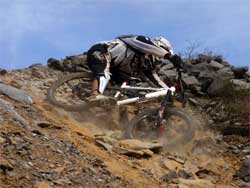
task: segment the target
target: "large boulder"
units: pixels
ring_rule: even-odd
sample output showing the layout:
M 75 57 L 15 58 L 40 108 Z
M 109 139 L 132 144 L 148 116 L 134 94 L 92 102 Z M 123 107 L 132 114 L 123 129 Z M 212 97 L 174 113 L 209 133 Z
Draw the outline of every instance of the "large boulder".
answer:
M 248 72 L 249 67 L 245 66 L 241 66 L 243 67 L 233 67 L 232 70 L 235 76 L 235 78 L 239 79 L 243 79 L 246 75 L 247 70 Z
M 208 67 L 207 63 L 202 63 L 193 65 L 193 64 L 186 62 L 188 63 L 184 63 L 183 66 L 184 69 L 189 75 L 198 76 L 201 72 L 206 71 L 210 68 Z
M 0 93 L 2 93 L 15 100 L 21 102 L 29 104 L 32 104 L 33 102 L 33 101 L 30 95 L 27 94 L 24 90 L 15 88 L 11 86 L 0 83 Z
M 172 81 L 174 81 L 177 75 L 177 71 L 173 69 L 171 70 L 165 69 L 161 69 L 158 74 L 164 79 L 168 78 L 169 79 Z
M 164 146 L 160 143 L 144 142 L 139 140 L 133 139 L 128 139 L 126 140 L 121 140 L 114 145 L 113 147 L 113 151 L 118 152 L 116 153 L 123 154 L 128 156 L 139 157 L 150 157 L 155 153 L 159 153 L 162 148 Z
M 200 82 L 196 79 L 197 78 L 193 76 L 190 76 L 183 78 L 183 81 L 187 87 L 198 86 L 200 85 Z
M 238 89 L 250 89 L 250 83 L 247 83 L 246 81 L 238 79 L 232 79 L 230 80 L 232 84 L 233 83 L 236 87 Z
M 231 69 L 232 68 L 227 67 L 223 67 L 225 68 L 220 69 L 216 72 L 218 77 L 221 77 L 223 79 L 230 79 L 234 78 L 234 74 Z
M 224 67 L 225 66 L 213 60 L 207 65 L 210 67 L 215 70 L 218 70 Z

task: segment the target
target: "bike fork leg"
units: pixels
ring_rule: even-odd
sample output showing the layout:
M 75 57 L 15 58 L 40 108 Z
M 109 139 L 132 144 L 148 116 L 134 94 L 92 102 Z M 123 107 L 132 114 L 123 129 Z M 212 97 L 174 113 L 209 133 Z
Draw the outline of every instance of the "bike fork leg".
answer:
M 163 101 L 159 109 L 158 114 L 158 119 L 157 123 L 158 131 L 158 136 L 162 136 L 165 130 L 164 125 L 165 117 L 164 119 L 165 114 L 165 110 L 168 105 L 171 105 L 172 100 L 171 97 L 171 93 L 169 90 Z

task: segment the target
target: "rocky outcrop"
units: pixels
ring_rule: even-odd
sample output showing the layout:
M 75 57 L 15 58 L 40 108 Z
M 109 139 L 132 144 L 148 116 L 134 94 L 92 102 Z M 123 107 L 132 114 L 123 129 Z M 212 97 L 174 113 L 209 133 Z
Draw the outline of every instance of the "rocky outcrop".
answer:
M 248 67 L 236 67 L 232 66 L 226 62 L 221 58 L 215 56 L 211 56 L 199 55 L 198 57 L 190 59 L 184 59 L 183 68 L 186 73 L 187 74 L 183 74 L 185 86 L 195 92 L 200 92 L 206 93 L 209 95 L 214 95 L 222 89 L 227 83 L 231 82 L 236 86 L 242 89 L 249 89 L 249 82 L 250 76 L 248 73 Z M 172 70 L 176 69 L 170 64 L 172 63 L 165 61 L 166 65 L 163 65 L 160 69 L 160 74 L 163 78 L 167 77 L 172 80 L 177 76 L 177 73 Z
M 249 67 L 244 66 L 242 67 L 235 67 L 224 61 L 222 57 L 218 56 L 212 56 L 201 54 L 194 58 L 188 59 L 184 59 L 183 68 L 186 73 L 183 74 L 184 83 L 187 88 L 191 89 L 192 92 L 197 93 L 203 93 L 211 95 L 214 95 L 218 92 L 229 82 L 234 84 L 242 89 L 249 89 L 250 85 L 250 80 Z M 52 58 L 48 59 L 48 66 L 57 70 L 74 72 L 81 71 L 86 71 L 88 68 L 86 62 L 86 53 L 73 56 L 67 56 L 65 59 L 59 60 Z M 159 68 L 159 75 L 165 80 L 174 81 L 177 76 L 177 73 L 172 63 L 165 61 Z
M 58 60 L 54 58 L 49 58 L 47 62 L 48 66 L 54 69 L 63 71 L 76 72 L 82 71 L 86 70 L 86 54 L 78 54 L 80 55 L 71 56 L 67 56 L 66 58 L 62 60 Z

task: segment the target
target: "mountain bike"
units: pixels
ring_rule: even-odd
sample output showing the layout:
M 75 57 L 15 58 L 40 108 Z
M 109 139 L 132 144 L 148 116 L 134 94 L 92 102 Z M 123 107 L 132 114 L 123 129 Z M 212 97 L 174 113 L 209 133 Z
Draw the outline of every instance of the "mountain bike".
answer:
M 130 77 L 129 82 L 124 82 L 119 86 L 111 85 L 107 86 L 104 95 L 113 96 L 117 101 L 115 105 L 121 106 L 121 105 L 145 103 L 150 101 L 153 99 L 163 98 L 163 99 L 159 108 L 149 109 L 143 110 L 130 121 L 126 127 L 126 136 L 129 138 L 136 138 L 140 139 L 149 138 L 155 138 L 160 137 L 166 133 L 169 137 L 176 137 L 174 141 L 175 143 L 180 141 L 185 142 L 191 140 L 194 134 L 193 120 L 189 114 L 179 108 L 174 108 L 173 103 L 174 99 L 185 99 L 182 77 L 182 71 L 178 69 L 178 75 L 177 82 L 165 88 L 147 87 L 130 85 L 130 83 L 137 83 L 141 81 L 136 78 Z M 88 98 L 91 94 L 92 86 L 92 73 L 85 71 L 87 72 L 72 73 L 68 75 L 64 75 L 54 82 L 48 90 L 48 99 L 51 103 L 70 111 L 83 111 L 93 107 L 93 104 L 89 103 Z M 104 101 L 95 105 L 104 107 L 109 105 Z M 176 138 L 178 134 L 180 137 Z

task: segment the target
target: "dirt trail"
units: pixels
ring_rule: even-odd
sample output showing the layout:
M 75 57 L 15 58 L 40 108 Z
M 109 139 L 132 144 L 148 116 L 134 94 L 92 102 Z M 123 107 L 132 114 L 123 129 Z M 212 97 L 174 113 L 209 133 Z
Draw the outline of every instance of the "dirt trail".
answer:
M 49 104 L 42 103 L 36 107 L 40 108 L 43 112 L 44 116 L 51 119 L 59 124 L 63 124 L 68 130 L 67 136 L 63 135 L 62 139 L 69 139 L 82 151 L 96 156 L 104 161 L 108 168 L 112 173 L 124 178 L 130 182 L 136 187 L 158 187 L 165 184 L 158 179 L 166 173 L 166 169 L 163 168 L 161 162 L 171 154 L 179 157 L 183 157 L 186 161 L 192 161 L 193 164 L 201 168 L 205 168 L 210 170 L 213 172 L 222 172 L 221 174 L 217 173 L 214 181 L 218 184 L 230 185 L 235 166 L 226 163 L 231 158 L 225 160 L 223 156 L 223 145 L 216 144 L 214 133 L 203 127 L 205 124 L 204 116 L 190 109 L 188 110 L 196 121 L 197 127 L 195 136 L 190 144 L 183 146 L 178 145 L 174 148 L 165 148 L 161 154 L 155 155 L 149 159 L 136 159 L 128 161 L 128 157 L 118 155 L 114 153 L 109 153 L 95 145 L 94 134 L 104 134 L 110 130 L 101 127 L 100 129 L 101 124 L 97 125 L 90 122 L 80 122 L 73 116 L 78 114 L 66 112 L 60 109 L 55 108 L 51 110 L 44 110 L 44 106 L 48 108 Z M 150 183 L 148 180 L 150 177 Z
M 130 182 L 131 186 L 140 188 L 141 187 L 159 187 L 159 181 L 153 179 L 149 182 L 147 177 L 145 177 L 143 173 L 139 170 L 135 169 L 129 165 L 128 166 L 127 157 L 117 155 L 113 153 L 108 153 L 99 147 L 95 145 L 94 135 L 87 127 L 91 127 L 92 130 L 96 128 L 98 133 L 100 130 L 96 126 L 90 123 L 86 122 L 78 122 L 74 119 L 73 119 L 66 115 L 63 119 L 60 115 L 59 117 L 58 114 L 66 114 L 62 110 L 58 109 L 49 111 L 45 110 L 42 106 L 44 106 L 44 102 L 42 105 L 37 104 L 37 108 L 43 111 L 43 115 L 49 119 L 53 119 L 56 124 L 63 124 L 66 128 L 68 130 L 61 135 L 57 135 L 64 140 L 68 140 L 74 143 L 80 151 L 93 155 L 101 159 L 107 167 L 110 172 L 115 175 L 123 178 Z

